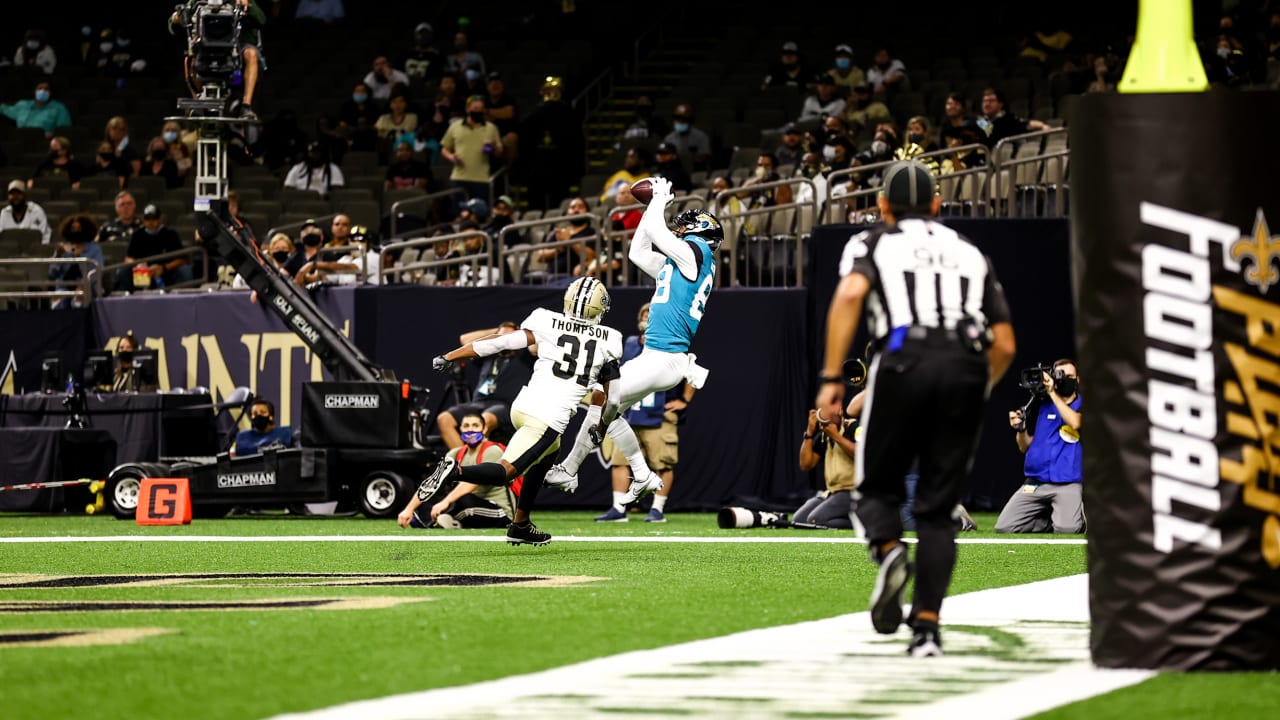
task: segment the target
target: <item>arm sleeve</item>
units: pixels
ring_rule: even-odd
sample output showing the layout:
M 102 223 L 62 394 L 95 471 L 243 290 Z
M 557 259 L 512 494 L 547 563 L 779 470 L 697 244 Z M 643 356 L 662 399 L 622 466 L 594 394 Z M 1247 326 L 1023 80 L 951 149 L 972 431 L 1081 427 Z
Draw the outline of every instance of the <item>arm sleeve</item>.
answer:
M 528 347 L 528 337 L 525 331 L 516 331 L 493 337 L 480 339 L 473 342 L 472 347 L 479 356 L 486 357 L 507 350 L 519 350 Z

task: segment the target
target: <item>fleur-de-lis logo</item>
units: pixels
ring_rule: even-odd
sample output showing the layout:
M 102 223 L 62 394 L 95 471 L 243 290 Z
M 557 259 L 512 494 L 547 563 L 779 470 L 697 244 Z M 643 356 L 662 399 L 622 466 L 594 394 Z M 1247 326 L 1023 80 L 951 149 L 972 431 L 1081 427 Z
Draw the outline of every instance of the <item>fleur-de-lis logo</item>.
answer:
M 1243 237 L 1232 244 L 1230 250 L 1231 257 L 1239 261 L 1246 259 L 1252 260 L 1251 266 L 1243 273 L 1246 282 L 1259 288 L 1260 292 L 1265 294 L 1270 286 L 1280 283 L 1280 270 L 1273 266 L 1273 262 L 1280 267 L 1280 236 L 1271 236 L 1266 220 L 1260 207 L 1256 215 L 1254 228 L 1250 237 Z

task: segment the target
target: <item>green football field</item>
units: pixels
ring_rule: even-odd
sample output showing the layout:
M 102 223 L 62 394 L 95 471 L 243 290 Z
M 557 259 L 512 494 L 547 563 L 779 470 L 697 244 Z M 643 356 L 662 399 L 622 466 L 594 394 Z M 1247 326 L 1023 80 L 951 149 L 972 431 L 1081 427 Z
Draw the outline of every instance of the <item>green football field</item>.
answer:
M 669 524 L 595 524 L 590 512 L 545 512 L 536 521 L 558 538 L 545 548 L 515 547 L 499 541 L 503 531 L 403 531 L 390 520 L 264 516 L 195 521 L 190 526 L 146 528 L 107 517 L 0 515 L 0 718 L 21 718 L 259 718 L 364 699 L 500 679 L 626 652 L 863 611 L 874 580 L 873 567 L 849 532 L 782 530 L 719 530 L 713 514 L 671 514 Z M 1051 718 L 1250 718 L 1271 715 L 1280 704 L 1280 676 L 1257 674 L 1170 674 L 1046 713 Z M 952 595 L 1085 572 L 1084 544 L 1024 542 L 1045 537 L 1025 536 L 1016 544 L 963 544 L 960 549 Z M 995 516 L 978 515 L 979 527 L 991 528 Z M 879 717 L 872 707 L 848 716 Z M 963 538 L 997 538 L 992 532 L 977 532 Z M 68 541 L 109 536 L 111 541 Z

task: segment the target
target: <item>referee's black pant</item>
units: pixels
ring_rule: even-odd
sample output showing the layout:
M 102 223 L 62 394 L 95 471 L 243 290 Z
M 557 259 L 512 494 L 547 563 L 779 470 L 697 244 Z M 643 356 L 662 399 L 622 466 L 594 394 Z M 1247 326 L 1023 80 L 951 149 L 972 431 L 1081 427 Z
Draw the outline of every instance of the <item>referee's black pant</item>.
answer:
M 898 349 L 881 348 L 870 366 L 867 383 L 868 391 L 861 419 L 864 434 L 856 455 L 859 498 L 856 512 L 873 546 L 902 537 L 903 528 L 899 508 L 906 496 L 904 479 L 914 460 L 919 459 L 919 478 L 912 510 L 917 522 L 916 580 L 911 615 L 924 610 L 939 612 L 951 578 L 956 556 L 954 539 L 957 529 L 953 514 L 963 483 L 968 476 L 982 423 L 989 370 L 985 355 L 965 351 L 952 332 L 914 327 Z

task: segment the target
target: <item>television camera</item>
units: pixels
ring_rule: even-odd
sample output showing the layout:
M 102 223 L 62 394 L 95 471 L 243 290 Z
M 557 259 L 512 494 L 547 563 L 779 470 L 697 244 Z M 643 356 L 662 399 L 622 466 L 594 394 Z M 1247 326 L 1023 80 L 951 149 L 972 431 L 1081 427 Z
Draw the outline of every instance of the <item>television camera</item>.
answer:
M 179 108 L 190 112 L 221 116 L 228 113 L 229 88 L 239 76 L 243 68 L 240 40 L 245 10 L 233 0 L 197 0 L 176 7 L 171 22 L 185 29 L 187 40 L 187 54 L 185 60 L 187 81 L 196 97 L 179 99 Z
M 1036 401 L 1047 396 L 1048 392 L 1044 377 L 1047 373 L 1057 385 L 1066 378 L 1066 372 L 1061 368 L 1054 369 L 1051 365 L 1038 364 L 1032 367 L 1023 369 L 1020 373 L 1019 380 L 1019 386 L 1030 393 L 1029 399 L 1020 409 L 1022 416 L 1021 424 L 1014 429 L 1020 432 L 1025 430 L 1027 412 Z

